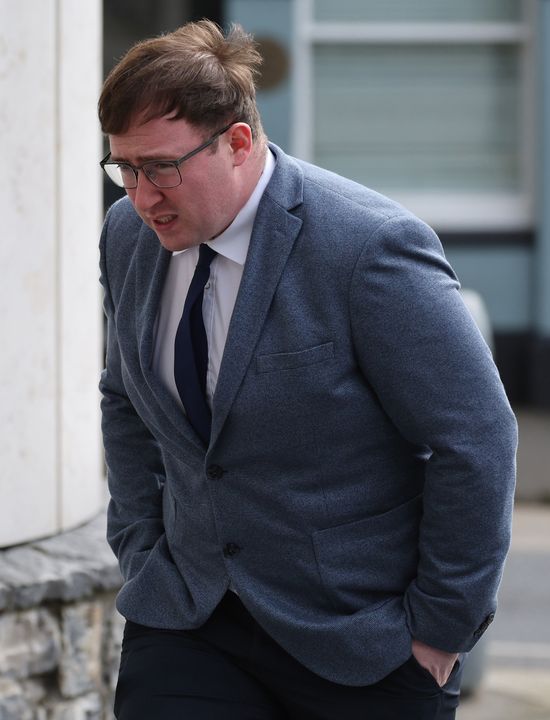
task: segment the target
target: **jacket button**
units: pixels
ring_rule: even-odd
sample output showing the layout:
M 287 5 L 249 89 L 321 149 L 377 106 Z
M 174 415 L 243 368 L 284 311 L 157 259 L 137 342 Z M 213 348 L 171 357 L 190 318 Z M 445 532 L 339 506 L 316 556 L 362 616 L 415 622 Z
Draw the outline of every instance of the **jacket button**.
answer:
M 207 477 L 211 480 L 219 480 L 224 475 L 224 471 L 222 467 L 215 464 L 211 464 L 207 469 Z
M 478 639 L 482 636 L 494 619 L 496 613 L 491 612 L 485 619 L 474 633 L 473 633 L 475 638 Z
M 240 552 L 241 548 L 237 544 L 230 542 L 225 545 L 223 549 L 223 553 L 226 558 L 231 558 L 235 556 Z

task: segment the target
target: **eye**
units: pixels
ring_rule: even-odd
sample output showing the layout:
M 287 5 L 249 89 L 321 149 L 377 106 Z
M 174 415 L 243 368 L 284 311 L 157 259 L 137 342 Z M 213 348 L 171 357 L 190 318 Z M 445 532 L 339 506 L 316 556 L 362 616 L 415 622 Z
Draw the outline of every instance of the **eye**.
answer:
M 173 163 L 167 162 L 157 161 L 159 162 L 148 163 L 143 167 L 149 177 L 155 177 L 172 174 L 176 169 Z
M 119 163 L 116 167 L 124 181 L 128 181 L 132 182 L 135 180 L 135 176 L 134 171 L 131 165 L 123 163 Z

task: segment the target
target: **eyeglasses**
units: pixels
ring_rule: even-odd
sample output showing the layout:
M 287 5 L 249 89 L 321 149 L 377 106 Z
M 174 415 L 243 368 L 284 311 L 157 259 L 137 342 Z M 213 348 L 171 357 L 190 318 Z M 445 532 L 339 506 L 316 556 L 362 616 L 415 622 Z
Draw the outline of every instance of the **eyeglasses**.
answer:
M 126 189 L 133 189 L 137 187 L 138 181 L 138 171 L 141 170 L 148 179 L 156 186 L 162 188 L 171 188 L 179 186 L 182 181 L 179 166 L 184 162 L 208 147 L 220 136 L 226 132 L 235 122 L 231 122 L 193 150 L 176 160 L 158 160 L 148 161 L 139 166 L 134 166 L 126 162 L 110 161 L 111 153 L 109 152 L 105 158 L 100 161 L 100 165 L 110 179 L 117 185 Z

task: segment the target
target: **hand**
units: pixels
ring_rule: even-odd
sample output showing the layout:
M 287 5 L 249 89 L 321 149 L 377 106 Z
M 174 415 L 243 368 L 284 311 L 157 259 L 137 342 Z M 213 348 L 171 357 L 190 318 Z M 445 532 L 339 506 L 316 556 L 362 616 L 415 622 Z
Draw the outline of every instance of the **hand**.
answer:
M 412 653 L 418 663 L 432 675 L 440 687 L 444 685 L 447 681 L 458 657 L 458 653 L 450 653 L 437 649 L 425 644 L 418 640 L 413 639 L 412 644 Z

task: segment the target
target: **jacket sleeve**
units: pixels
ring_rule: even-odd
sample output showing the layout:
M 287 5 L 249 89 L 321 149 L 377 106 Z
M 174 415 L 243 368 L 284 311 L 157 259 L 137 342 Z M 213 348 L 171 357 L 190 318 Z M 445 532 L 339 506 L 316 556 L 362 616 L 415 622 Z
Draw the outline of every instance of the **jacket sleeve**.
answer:
M 107 539 L 117 558 L 125 581 L 132 579 L 143 566 L 153 547 L 165 535 L 162 517 L 162 488 L 164 481 L 164 467 L 161 452 L 155 439 L 136 412 L 125 390 L 123 378 L 123 363 L 118 342 L 115 303 L 109 282 L 108 259 L 109 226 L 112 214 L 112 208 L 105 221 L 100 244 L 101 283 L 104 290 L 104 306 L 107 328 L 105 368 L 100 381 L 103 438 L 110 498 L 107 527 Z
M 382 405 L 403 437 L 426 454 L 423 512 L 419 537 L 419 561 L 417 575 L 407 590 L 404 601 L 411 635 L 427 644 L 450 652 L 469 651 L 491 620 L 496 606 L 496 595 L 510 541 L 518 428 L 490 353 L 460 295 L 458 282 L 446 259 L 434 231 L 410 215 L 386 220 L 367 241 L 354 272 L 350 295 L 352 331 L 362 371 L 375 390 Z

